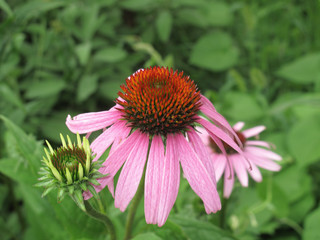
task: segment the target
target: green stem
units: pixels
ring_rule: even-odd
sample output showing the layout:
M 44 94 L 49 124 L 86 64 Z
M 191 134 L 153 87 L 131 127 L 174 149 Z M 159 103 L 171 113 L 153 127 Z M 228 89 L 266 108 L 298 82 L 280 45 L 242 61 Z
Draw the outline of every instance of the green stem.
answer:
M 227 198 L 222 197 L 221 209 L 220 214 L 220 228 L 224 229 L 225 227 L 225 221 L 226 211 L 228 200 Z
M 226 211 L 228 200 L 228 199 L 224 197 L 224 181 L 222 184 L 222 200 L 221 204 L 220 219 L 219 224 L 220 222 L 220 228 L 224 229 L 225 227 L 225 221 Z
M 84 201 L 85 209 L 86 209 L 86 213 L 91 217 L 104 223 L 106 226 L 110 235 L 110 239 L 112 240 L 116 240 L 116 235 L 115 228 L 112 222 L 109 217 L 97 211 L 93 208 L 89 202 L 90 201 Z
M 145 170 L 144 172 L 140 182 L 138 189 L 133 199 L 127 216 L 126 227 L 125 235 L 124 240 L 129 240 L 131 236 L 132 230 L 133 222 L 137 208 L 142 198 L 144 190 L 145 174 Z

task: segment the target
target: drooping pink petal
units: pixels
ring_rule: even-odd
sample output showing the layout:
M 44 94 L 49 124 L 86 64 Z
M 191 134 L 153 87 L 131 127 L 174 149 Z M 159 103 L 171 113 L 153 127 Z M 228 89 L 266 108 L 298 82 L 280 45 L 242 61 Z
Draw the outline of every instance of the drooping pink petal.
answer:
M 251 153 L 252 154 L 256 156 L 270 159 L 278 161 L 282 160 L 282 157 L 279 155 L 269 150 L 261 148 L 250 146 L 246 146 L 246 151 Z
M 253 163 L 262 168 L 272 171 L 279 171 L 281 168 L 281 166 L 276 163 L 275 162 L 271 160 L 266 158 L 258 157 L 249 153 L 250 152 L 246 152 L 246 154 L 250 159 Z
M 252 169 L 248 171 L 250 175 L 253 179 L 254 180 L 257 182 L 261 182 L 262 180 L 262 176 L 260 171 L 256 165 L 252 162 L 251 165 Z
M 224 183 L 223 195 L 225 198 L 229 198 L 232 192 L 234 183 L 234 176 L 230 174 L 230 168 L 228 167 L 226 167 L 226 170 L 224 174 L 224 181 L 223 185 Z
M 240 148 L 229 135 L 219 128 L 213 124 L 206 120 L 202 118 L 199 118 L 197 121 L 210 133 L 210 132 L 212 133 L 222 140 L 231 147 L 235 150 L 241 154 L 243 153 L 241 149 Z
M 180 170 L 176 147 L 177 144 L 175 136 L 169 133 L 167 136 L 166 148 L 166 152 L 163 164 L 163 168 L 159 169 L 161 178 L 162 176 L 159 196 L 159 203 L 158 207 L 157 220 L 158 226 L 162 226 L 166 221 L 176 199 L 178 192 L 180 180 Z M 176 134 L 179 135 L 181 134 Z
M 188 138 L 193 148 L 193 149 L 206 168 L 210 175 L 215 185 L 216 183 L 216 179 L 213 165 L 211 157 L 206 147 L 197 133 L 196 133 L 191 127 L 187 133 Z
M 260 146 L 268 148 L 271 148 L 270 144 L 268 142 L 256 140 L 248 140 L 250 141 L 246 141 L 246 145 L 249 146 Z
M 209 134 L 211 138 L 217 146 L 218 146 L 226 160 L 226 163 L 229 165 L 227 166 L 231 169 L 231 173 L 233 176 L 233 169 L 231 165 L 232 164 L 229 159 L 229 157 L 227 153 L 221 140 L 214 134 L 212 132 L 208 131 Z
M 119 208 L 122 212 L 125 210 L 135 194 L 139 185 L 143 172 L 147 156 L 149 140 L 149 136 L 143 133 L 139 133 L 140 135 L 139 141 L 136 142 L 135 146 L 132 150 L 127 159 L 121 171 L 117 184 L 115 195 L 115 207 Z
M 211 145 L 210 144 L 210 137 L 208 133 L 203 127 L 198 127 L 198 126 L 195 128 L 198 133 L 199 131 L 199 134 L 198 134 L 200 137 L 203 143 L 207 146 Z
M 227 161 L 226 157 L 221 154 L 215 154 L 213 155 L 212 155 L 215 173 L 216 175 L 216 181 L 218 182 L 222 175 L 225 170 Z
M 226 132 L 226 134 L 227 134 L 234 137 L 240 146 L 242 146 L 242 144 L 238 136 L 233 129 L 229 124 L 225 118 L 220 114 L 212 109 L 213 106 L 211 102 L 210 105 L 211 103 L 212 107 L 210 107 L 208 102 L 210 102 L 210 101 L 203 96 L 202 96 L 201 100 L 204 100 L 206 104 L 204 104 L 200 107 L 200 111 L 201 111 L 207 116 L 216 124 Z
M 243 157 L 238 154 L 233 154 L 229 157 L 230 159 L 230 161 L 232 161 L 233 166 L 237 176 L 242 186 L 247 187 L 248 185 L 248 176 L 245 164 L 243 161 Z
M 120 111 L 116 110 L 108 110 L 110 111 L 95 112 L 83 114 L 76 116 L 72 119 L 70 115 L 69 114 L 66 120 L 66 124 L 70 131 L 81 134 L 96 131 L 102 129 L 111 125 L 117 121 L 121 118 L 122 114 Z
M 216 113 L 216 110 L 214 106 L 208 98 L 207 98 L 203 95 L 201 95 L 201 102 L 205 108 L 207 108 L 211 110 L 211 111 L 215 111 Z
M 145 180 L 145 194 L 144 198 L 145 200 L 144 204 L 145 212 L 145 217 L 147 224 L 157 224 L 159 203 L 160 196 L 161 190 L 161 186 L 164 170 L 164 163 L 165 159 L 164 154 L 164 147 L 161 136 L 155 135 L 153 138 L 151 145 L 147 164 Z
M 239 131 L 244 127 L 245 123 L 243 122 L 237 122 L 233 127 L 233 128 L 235 131 Z
M 219 196 L 217 191 L 216 186 L 209 173 L 197 154 L 186 140 L 182 134 L 177 134 L 175 137 L 176 144 L 179 146 L 179 157 L 184 174 L 194 192 L 201 198 L 205 205 L 208 212 L 216 212 L 221 209 L 221 205 Z
M 244 130 L 243 132 L 242 130 L 242 134 L 247 138 L 249 138 L 257 135 L 266 129 L 266 127 L 264 126 L 256 126 L 256 127 Z
M 96 155 L 95 159 L 99 159 L 100 157 L 106 150 L 112 144 L 116 138 L 121 137 L 127 137 L 131 129 L 125 126 L 126 122 L 124 121 L 118 121 L 115 123 L 105 131 L 101 134 L 92 142 L 90 146 L 92 150 Z

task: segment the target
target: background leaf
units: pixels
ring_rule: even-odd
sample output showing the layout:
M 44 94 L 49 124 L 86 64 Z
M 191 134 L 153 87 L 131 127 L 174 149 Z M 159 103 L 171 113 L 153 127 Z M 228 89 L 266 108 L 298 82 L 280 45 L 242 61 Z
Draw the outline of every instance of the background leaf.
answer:
M 239 52 L 237 48 L 232 44 L 232 39 L 227 33 L 223 32 L 214 32 L 205 35 L 200 38 L 196 43 L 192 50 L 191 55 L 189 60 L 191 64 L 204 68 L 215 71 L 222 71 L 227 69 L 236 64 L 238 59 Z

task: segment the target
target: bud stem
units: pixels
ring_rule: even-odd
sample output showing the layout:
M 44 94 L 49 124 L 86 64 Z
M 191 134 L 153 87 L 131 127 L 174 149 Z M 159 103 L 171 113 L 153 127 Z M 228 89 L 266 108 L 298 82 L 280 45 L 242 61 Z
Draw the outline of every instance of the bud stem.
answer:
M 106 226 L 110 235 L 110 239 L 112 240 L 116 240 L 116 233 L 115 228 L 112 222 L 108 216 L 97 211 L 93 208 L 89 202 L 85 200 L 84 202 L 86 213 L 91 217 L 104 223 Z

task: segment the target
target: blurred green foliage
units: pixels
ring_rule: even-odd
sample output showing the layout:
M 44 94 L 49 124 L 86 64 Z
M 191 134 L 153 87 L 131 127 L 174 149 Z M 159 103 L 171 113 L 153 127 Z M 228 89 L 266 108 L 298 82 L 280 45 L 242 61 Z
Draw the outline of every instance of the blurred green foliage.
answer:
M 106 232 L 101 224 L 88 219 L 71 201 L 65 200 L 58 205 L 53 194 L 44 199 L 40 198 L 41 190 L 34 188 L 42 154 L 42 142 L 35 139 L 47 139 L 58 142 L 59 133 L 68 133 L 65 123 L 66 116 L 91 111 L 109 110 L 125 78 L 138 69 L 154 65 L 162 65 L 182 70 L 193 78 L 203 93 L 209 97 L 221 113 L 232 123 L 245 120 L 248 127 L 262 124 L 267 126 L 267 131 L 261 137 L 275 144 L 278 152 L 283 156 L 282 171 L 276 174 L 264 173 L 264 181 L 258 185 L 251 181 L 249 188 L 236 187 L 227 210 L 227 230 L 222 230 L 215 226 L 219 214 L 206 216 L 201 203 L 183 179 L 175 208 L 165 226 L 161 229 L 145 224 L 142 204 L 139 209 L 134 234 L 138 234 L 134 239 L 200 239 L 308 239 L 319 239 L 319 215 L 320 127 L 320 0 L 251 1 L 247 0 L 80 0 L 0 0 L 0 112 L 1 116 L 0 132 L 0 239 L 105 239 Z M 114 209 L 111 196 L 103 191 L 104 206 L 115 223 L 120 237 L 124 224 L 125 214 Z

